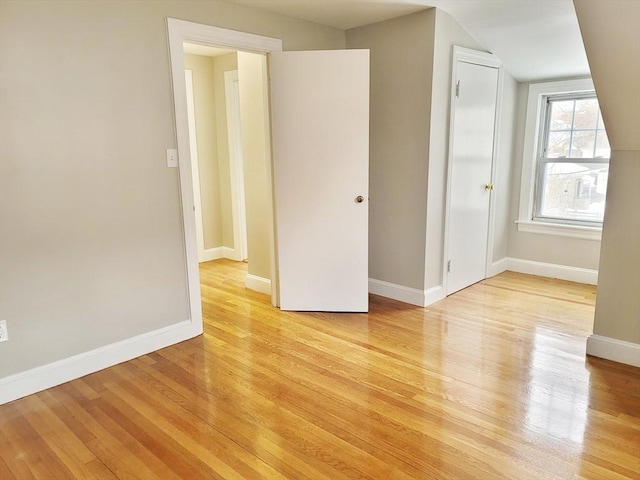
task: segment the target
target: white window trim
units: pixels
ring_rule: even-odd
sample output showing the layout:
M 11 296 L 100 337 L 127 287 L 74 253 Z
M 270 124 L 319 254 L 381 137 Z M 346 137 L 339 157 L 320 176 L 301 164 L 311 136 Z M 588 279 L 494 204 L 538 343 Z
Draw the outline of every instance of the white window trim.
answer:
M 590 92 L 595 90 L 591 79 L 571 80 L 530 84 L 529 89 L 526 116 L 523 150 L 519 213 L 517 223 L 520 232 L 556 235 L 601 241 L 601 227 L 594 227 L 537 221 L 533 221 L 537 149 L 539 144 L 540 128 L 540 120 L 543 96 L 573 92 Z

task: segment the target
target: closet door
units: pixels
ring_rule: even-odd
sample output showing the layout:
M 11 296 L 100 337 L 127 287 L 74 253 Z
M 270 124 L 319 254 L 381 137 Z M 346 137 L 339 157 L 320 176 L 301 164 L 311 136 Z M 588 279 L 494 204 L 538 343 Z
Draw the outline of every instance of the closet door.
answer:
M 485 278 L 487 257 L 490 214 L 490 203 L 493 190 L 492 177 L 496 115 L 498 93 L 499 67 L 466 60 L 462 57 L 456 60 L 454 67 L 455 77 L 452 108 L 448 202 L 448 222 L 446 276 L 446 295 L 453 293 Z

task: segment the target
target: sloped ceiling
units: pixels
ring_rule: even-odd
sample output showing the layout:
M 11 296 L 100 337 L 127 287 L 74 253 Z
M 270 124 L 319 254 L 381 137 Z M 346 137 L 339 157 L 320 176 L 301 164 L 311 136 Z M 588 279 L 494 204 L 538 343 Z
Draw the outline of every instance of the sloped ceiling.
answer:
M 640 0 L 608 0 L 606 1 L 576 0 L 577 15 L 591 66 L 592 74 L 610 141 L 614 150 L 640 150 Z
M 589 69 L 572 0 L 226 0 L 232 3 L 245 5 L 346 30 L 352 28 L 389 19 L 433 7 L 441 8 L 453 17 L 481 44 L 500 58 L 509 72 L 519 81 L 527 81 L 573 77 L 589 75 Z M 608 2 L 597 0 L 604 5 Z

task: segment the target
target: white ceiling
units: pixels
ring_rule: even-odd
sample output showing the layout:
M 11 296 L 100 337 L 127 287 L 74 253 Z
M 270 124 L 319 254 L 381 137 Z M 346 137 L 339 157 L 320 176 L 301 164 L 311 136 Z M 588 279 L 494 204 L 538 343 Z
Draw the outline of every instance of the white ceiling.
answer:
M 500 58 L 509 72 L 519 81 L 527 81 L 589 75 L 589 68 L 572 0 L 225 0 L 229 2 L 270 11 L 279 14 L 339 28 L 344 30 L 401 16 L 431 7 L 437 7 L 449 13 L 481 44 Z

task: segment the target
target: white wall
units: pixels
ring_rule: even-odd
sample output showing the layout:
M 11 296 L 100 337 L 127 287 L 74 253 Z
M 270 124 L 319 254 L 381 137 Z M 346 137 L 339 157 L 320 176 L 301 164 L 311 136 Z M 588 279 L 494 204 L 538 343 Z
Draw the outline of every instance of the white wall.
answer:
M 640 364 L 640 133 L 640 1 L 609 0 L 608 2 L 574 1 L 583 39 L 603 117 L 612 148 L 602 242 L 594 331 L 586 352 L 607 358 Z M 612 27 L 603 29 L 602 24 Z M 622 345 L 618 341 L 628 342 Z
M 424 270 L 427 180 L 429 160 L 429 142 L 433 40 L 435 26 L 435 8 L 414 14 L 346 31 L 347 48 L 369 48 L 371 53 L 370 152 L 370 179 L 369 274 L 371 278 L 420 290 L 424 288 Z
M 640 151 L 614 150 L 611 159 L 608 187 L 606 213 L 604 225 L 599 277 L 597 295 L 594 334 L 640 344 Z M 637 356 L 640 364 L 640 349 Z
M 371 48 L 370 245 L 370 278 L 418 292 L 440 288 L 442 281 L 444 226 L 447 173 L 451 71 L 454 45 L 486 51 L 445 11 L 430 9 L 413 14 L 347 31 L 347 48 Z M 498 157 L 499 183 L 503 190 L 498 194 L 497 209 L 496 243 L 491 250 L 501 258 L 506 256 L 506 217 L 510 199 L 510 173 L 513 120 L 515 109 L 515 81 L 508 73 L 505 77 L 505 93 L 503 105 L 504 120 Z
M 216 113 L 217 109 L 215 91 L 214 58 L 206 56 L 185 54 L 185 69 L 192 70 L 195 118 L 199 176 L 199 183 L 202 211 L 202 221 L 204 241 L 204 248 L 209 249 L 222 246 L 223 239 L 221 189 L 222 184 L 219 173 L 218 146 Z
M 269 126 L 266 56 L 238 51 L 237 55 L 238 65 L 239 93 L 242 139 L 247 227 L 247 246 L 249 254 L 248 274 L 270 280 L 272 276 L 271 268 L 272 236 L 273 222 L 271 186 L 270 147 L 268 140 L 270 135 Z
M 0 318 L 7 320 L 11 340 L 0 344 L 0 378 L 34 368 L 185 321 L 189 317 L 184 245 L 177 170 L 166 167 L 165 150 L 176 146 L 167 37 L 166 16 L 284 39 L 285 50 L 344 48 L 344 31 L 221 2 L 179 1 L 147 2 L 95 1 L 4 1 L 0 2 L 0 224 Z
M 214 64 L 214 84 L 216 111 L 218 171 L 220 182 L 220 194 L 222 237 L 222 243 L 224 247 L 234 248 L 232 207 L 231 203 L 230 166 L 227 121 L 225 86 L 225 72 L 237 69 L 237 54 L 234 52 L 213 58 Z
M 494 218 L 494 240 L 490 263 L 495 264 L 508 257 L 509 240 L 513 223 L 512 216 L 512 204 L 518 200 L 512 194 L 512 190 L 514 163 L 518 161 L 518 157 L 514 153 L 519 84 L 504 68 L 503 73 L 503 98 L 500 115 L 500 128 L 498 132 L 499 137 L 497 153 L 494 198 L 495 209 Z

